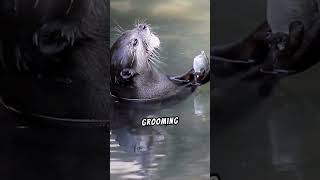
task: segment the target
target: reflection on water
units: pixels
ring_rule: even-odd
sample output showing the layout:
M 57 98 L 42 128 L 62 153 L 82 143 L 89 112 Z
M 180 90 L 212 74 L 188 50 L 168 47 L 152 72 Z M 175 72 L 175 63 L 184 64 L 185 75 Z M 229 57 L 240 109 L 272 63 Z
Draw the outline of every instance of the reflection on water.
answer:
M 71 180 L 100 180 L 109 178 L 106 169 L 106 160 L 105 139 L 110 137 L 105 133 L 104 128 L 72 127 L 64 127 L 51 125 L 49 126 L 43 126 L 36 123 L 24 123 L 25 118 L 19 117 L 14 113 L 8 111 L 0 106 L 0 117 L 1 121 L 0 134 L 1 145 L 0 156 L 0 174 L 1 180 L 18 180 L 23 179 L 44 180 L 56 180 L 60 179 Z M 31 119 L 26 119 L 29 122 Z
M 209 84 L 199 88 L 196 93 L 179 104 L 166 107 L 155 105 L 148 105 L 157 110 L 148 110 L 151 108 L 135 107 L 132 105 L 128 107 L 118 107 L 117 117 L 122 117 L 116 122 L 111 123 L 110 152 L 110 163 L 111 179 L 115 180 L 128 179 L 168 179 L 176 180 L 195 179 L 199 180 L 204 179 L 209 179 L 210 149 L 210 91 Z M 114 28 L 119 25 L 126 29 L 131 29 L 136 19 L 147 19 L 147 22 L 151 24 L 155 32 L 159 35 L 161 42 L 161 61 L 165 63 L 160 65 L 161 70 L 169 74 L 180 74 L 186 71 L 192 67 L 193 58 L 203 50 L 209 52 L 210 37 L 209 0 L 171 0 L 159 1 L 141 0 L 137 1 L 123 0 L 115 0 L 111 2 L 111 44 L 117 38 L 118 34 Z M 141 118 L 149 116 L 179 116 L 180 121 L 178 126 L 145 127 L 141 127 Z
M 164 135 L 152 128 L 122 128 L 120 129 L 116 129 L 112 131 L 112 135 L 110 141 L 110 151 L 112 164 L 110 168 L 111 174 L 124 174 L 121 178 L 130 179 L 140 179 L 146 177 L 151 177 L 155 176 L 155 172 L 158 167 L 158 162 L 167 155 L 159 153 L 158 149 L 165 145 L 165 139 Z M 123 156 L 127 156 L 129 162 L 122 162 Z

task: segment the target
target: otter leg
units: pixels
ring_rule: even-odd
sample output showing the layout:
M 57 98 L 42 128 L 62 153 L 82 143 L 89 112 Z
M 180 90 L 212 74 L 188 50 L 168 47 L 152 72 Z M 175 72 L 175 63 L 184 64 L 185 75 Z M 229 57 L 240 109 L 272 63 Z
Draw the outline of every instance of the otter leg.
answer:
M 197 86 L 205 84 L 210 81 L 210 70 L 206 72 L 204 71 L 199 74 L 197 72 L 196 74 L 193 68 L 187 72 L 186 73 L 182 75 L 169 77 L 169 79 L 176 83 L 181 84 L 189 84 Z
M 177 83 L 184 84 L 192 82 L 194 79 L 194 70 L 192 69 L 190 70 L 184 74 L 176 76 L 173 76 L 169 77 L 169 79 Z
M 228 45 L 220 46 L 216 46 L 212 48 L 211 53 L 211 57 L 213 60 L 213 65 L 215 69 L 214 74 L 217 77 L 230 77 L 242 72 L 246 71 L 256 64 L 260 64 L 264 59 L 269 50 L 267 44 L 264 39 L 270 31 L 270 29 L 267 22 L 265 22 L 261 25 L 253 32 L 247 37 L 245 39 L 232 43 Z

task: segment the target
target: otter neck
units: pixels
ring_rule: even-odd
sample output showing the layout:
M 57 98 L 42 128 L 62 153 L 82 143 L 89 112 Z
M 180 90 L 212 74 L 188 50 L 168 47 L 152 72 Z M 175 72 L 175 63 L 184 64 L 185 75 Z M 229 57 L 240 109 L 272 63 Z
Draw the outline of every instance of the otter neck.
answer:
M 143 74 L 135 80 L 135 86 L 137 90 L 136 92 L 138 98 L 146 98 L 153 99 L 160 98 L 167 95 L 173 91 L 175 88 L 176 90 L 176 85 L 163 73 L 161 73 L 158 69 L 154 68 L 152 69 L 142 73 Z

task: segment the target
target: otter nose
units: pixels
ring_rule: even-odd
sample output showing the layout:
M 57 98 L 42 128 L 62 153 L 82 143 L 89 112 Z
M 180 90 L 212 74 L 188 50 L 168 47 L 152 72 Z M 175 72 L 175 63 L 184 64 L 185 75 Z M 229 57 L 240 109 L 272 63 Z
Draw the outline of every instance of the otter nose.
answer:
M 147 30 L 148 28 L 149 27 L 145 24 L 141 24 L 137 27 L 141 30 Z

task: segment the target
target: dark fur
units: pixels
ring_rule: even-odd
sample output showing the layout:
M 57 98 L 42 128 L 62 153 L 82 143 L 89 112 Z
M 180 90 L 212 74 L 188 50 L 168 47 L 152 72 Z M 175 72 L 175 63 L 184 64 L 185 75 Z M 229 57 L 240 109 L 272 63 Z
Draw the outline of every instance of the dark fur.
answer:
M 246 81 L 260 81 L 261 85 L 258 91 L 264 96 L 269 94 L 274 86 L 281 78 L 308 70 L 312 66 L 319 62 L 320 55 L 318 49 L 320 42 L 320 20 L 317 18 L 310 29 L 304 29 L 303 25 L 299 22 L 292 22 L 289 27 L 290 31 L 289 35 L 280 33 L 274 34 L 269 39 L 266 35 L 270 33 L 270 28 L 266 22 L 245 39 L 226 46 L 221 46 L 213 47 L 211 54 L 213 56 L 215 71 L 214 70 L 215 77 L 220 78 L 231 77 L 242 73 L 239 78 Z M 231 60 L 233 59 L 245 61 L 249 59 L 255 60 L 251 63 L 231 63 L 220 61 L 215 61 L 215 57 L 223 58 Z M 273 74 L 265 73 L 274 71 L 274 69 L 283 69 L 289 72 L 285 74 Z M 275 45 L 282 41 L 286 47 L 284 51 L 275 50 Z M 275 52 L 277 57 L 275 59 Z
M 28 0 L 24 1 L 20 1 L 14 6 L 8 2 L 12 2 L 8 0 L 1 2 L 0 13 L 4 15 L 1 19 L 1 24 L 7 24 L 0 30 L 1 38 L 1 54 L 0 58 L 1 62 L 1 85 L 0 89 L 2 98 L 6 104 L 24 113 L 56 117 L 61 118 L 94 119 L 105 120 L 109 119 L 110 102 L 109 87 L 109 54 L 108 50 L 109 38 L 109 6 L 107 1 L 101 0 L 74 0 L 72 6 L 68 6 L 70 1 L 40 0 L 36 7 L 34 7 L 34 1 Z

